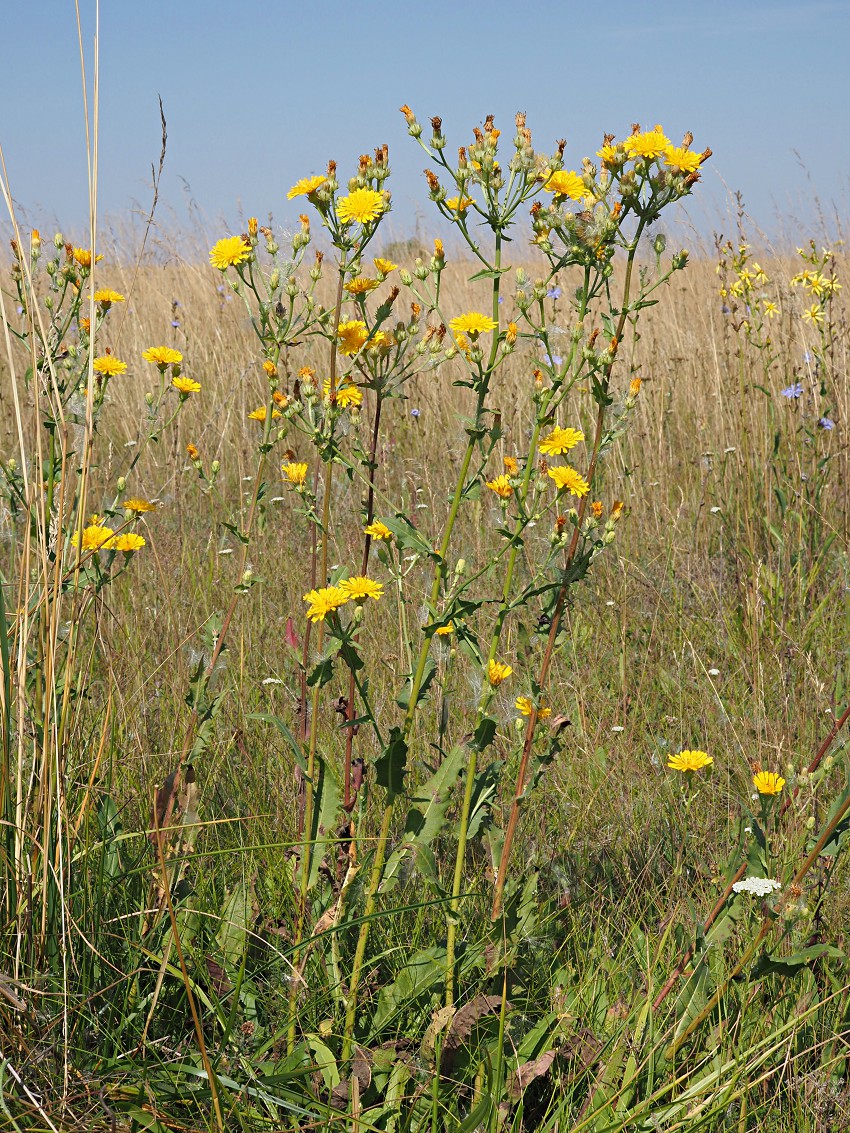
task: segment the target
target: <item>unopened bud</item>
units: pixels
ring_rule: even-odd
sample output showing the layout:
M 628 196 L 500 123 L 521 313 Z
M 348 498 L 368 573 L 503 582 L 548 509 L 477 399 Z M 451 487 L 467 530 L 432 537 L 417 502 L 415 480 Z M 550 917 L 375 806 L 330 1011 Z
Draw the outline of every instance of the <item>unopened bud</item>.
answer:
M 466 566 L 465 559 L 461 558 L 459 558 L 455 567 L 455 575 L 459 577 L 465 573 Z
M 212 461 L 211 467 L 211 471 L 213 475 L 217 475 L 220 470 L 220 461 L 216 459 Z
M 126 488 L 126 478 L 122 476 L 118 478 L 117 485 L 117 491 L 122 494 Z

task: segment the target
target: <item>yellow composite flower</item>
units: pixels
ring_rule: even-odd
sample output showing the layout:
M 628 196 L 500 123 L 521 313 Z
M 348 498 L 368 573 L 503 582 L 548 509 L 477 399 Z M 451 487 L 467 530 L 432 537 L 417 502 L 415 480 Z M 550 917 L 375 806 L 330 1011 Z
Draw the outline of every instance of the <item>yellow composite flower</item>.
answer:
M 604 509 L 602 502 L 597 500 L 591 503 L 591 511 L 594 518 L 598 519 L 602 517 Z
M 311 621 L 316 622 L 323 620 L 328 615 L 349 601 L 349 595 L 336 585 L 312 590 L 304 595 L 304 601 L 310 603 L 306 615 Z
M 142 355 L 143 359 L 164 368 L 169 365 L 179 365 L 183 359 L 182 355 L 177 349 L 161 346 L 159 347 L 152 347 L 144 351 Z
M 763 795 L 778 795 L 782 790 L 786 782 L 784 778 L 776 773 L 772 772 L 759 771 L 753 777 L 753 784 L 758 792 Z
M 497 322 L 488 316 L 478 312 L 470 311 L 451 320 L 449 326 L 456 335 L 467 334 L 476 337 L 481 333 L 493 331 L 497 326 Z
M 327 181 L 327 177 L 323 175 L 319 175 L 301 179 L 287 192 L 287 199 L 292 200 L 299 196 L 303 195 L 308 197 L 323 184 Z
M 186 445 L 187 454 L 191 460 L 196 461 L 199 459 L 199 451 L 195 445 L 191 442 Z
M 669 146 L 664 154 L 664 160 L 667 165 L 681 173 L 690 174 L 697 171 L 702 161 L 702 155 L 682 147 Z
M 339 324 L 337 331 L 340 352 L 347 356 L 353 355 L 359 352 L 368 337 L 368 333 L 365 323 L 360 320 L 350 320 Z
M 384 276 L 388 275 L 397 268 L 398 265 L 388 259 L 378 257 L 373 260 L 373 263 L 378 274 Z
M 303 486 L 306 480 L 308 465 L 304 463 L 292 462 L 282 465 L 282 472 L 285 479 L 289 482 L 299 487 Z
M 492 659 L 488 661 L 487 674 L 489 683 L 494 687 L 499 685 L 508 678 L 510 677 L 513 671 L 511 666 L 503 662 L 499 662 Z
M 226 270 L 229 266 L 235 266 L 250 258 L 252 254 L 252 247 L 239 236 L 234 236 L 221 239 L 214 245 L 209 254 L 210 264 L 222 271 Z
M 552 172 L 543 186 L 546 191 L 578 201 L 589 195 L 588 187 L 584 183 L 580 175 L 573 171 L 561 171 Z
M 494 479 L 486 482 L 487 487 L 502 499 L 509 499 L 513 494 L 513 489 L 507 476 L 503 474 Z
M 573 496 L 582 497 L 589 491 L 589 483 L 572 467 L 566 465 L 548 469 L 548 474 L 556 484 L 559 490 L 568 490 Z
M 763 300 L 763 307 L 765 315 L 769 318 L 772 318 L 779 313 L 779 309 L 777 305 L 771 301 L 767 300 Z
M 366 294 L 378 287 L 381 281 L 365 277 L 356 277 L 345 284 L 344 288 L 348 293 L 356 296 Z
M 366 597 L 378 600 L 383 596 L 383 588 L 382 584 L 365 576 L 355 576 L 341 582 L 339 588 L 353 601 L 363 601 Z
M 100 304 L 107 309 L 114 303 L 125 302 L 124 295 L 109 289 L 101 289 L 94 292 L 93 298 L 95 302 Z
M 92 365 L 95 371 L 106 376 L 117 376 L 127 371 L 127 364 L 110 354 L 94 358 Z
M 82 532 L 82 547 L 84 551 L 101 549 L 107 545 L 114 535 L 114 530 L 107 526 L 97 523 L 85 527 Z M 75 530 L 71 538 L 71 545 L 75 547 L 79 546 L 79 531 Z
M 515 703 L 516 709 L 524 716 L 528 717 L 531 713 L 533 705 L 533 701 L 528 696 L 519 696 Z M 542 704 L 538 707 L 537 716 L 538 720 L 546 719 L 551 716 L 551 708 L 545 706 Z
M 346 408 L 359 407 L 362 403 L 363 397 L 362 390 L 355 384 L 348 380 L 346 380 L 337 385 L 335 393 L 336 403 L 340 408 Z M 323 387 L 323 392 L 326 399 L 330 398 L 330 381 L 326 380 Z
M 202 387 L 200 383 L 184 376 L 173 377 L 171 383 L 180 394 L 186 396 L 200 391 Z
M 503 463 L 507 473 L 511 476 L 517 476 L 519 469 L 519 465 L 517 459 L 511 456 L 507 456 L 503 458 Z
M 271 359 L 267 359 L 262 363 L 262 368 L 269 378 L 273 378 L 277 377 L 278 372 L 275 364 Z
M 439 636 L 447 636 L 453 634 L 455 629 L 453 621 L 449 621 L 449 622 L 435 630 L 435 634 Z
M 336 213 L 339 220 L 344 224 L 354 222 L 365 224 L 375 220 L 384 211 L 385 203 L 383 195 L 375 190 L 363 188 L 355 190 L 346 196 L 338 199 L 336 203 Z
M 824 316 L 821 308 L 818 304 L 814 304 L 804 310 L 802 316 L 804 321 L 807 321 L 817 326 L 823 325 L 824 321 Z
M 146 540 L 140 535 L 128 532 L 116 536 L 107 543 L 107 549 L 128 553 L 133 552 L 146 545 Z
M 713 758 L 703 751 L 695 750 L 685 750 L 677 754 L 670 755 L 667 766 L 672 769 L 687 773 L 703 769 L 713 764 Z
M 388 527 L 379 520 L 375 520 L 363 529 L 365 534 L 376 540 L 388 540 L 392 538 L 392 533 Z
M 267 407 L 262 405 L 249 413 L 247 418 L 261 422 L 265 422 L 267 417 Z M 281 414 L 276 408 L 272 408 L 272 419 L 281 418 Z
M 122 506 L 127 510 L 131 511 L 137 514 L 141 514 L 155 511 L 157 508 L 155 504 L 143 498 L 132 497 L 123 502 Z
M 447 208 L 460 214 L 464 213 L 468 207 L 474 203 L 473 199 L 465 196 L 455 196 L 446 199 L 444 203 Z
M 571 450 L 577 444 L 585 439 L 582 431 L 571 428 L 562 428 L 557 426 L 540 442 L 539 449 L 541 453 L 551 455 L 561 455 Z
M 92 264 L 92 253 L 90 249 L 74 248 L 72 254 L 74 259 L 80 267 L 90 268 Z M 99 262 L 103 259 L 103 255 L 98 254 L 95 258 L 95 262 Z
M 622 161 L 623 156 L 617 147 L 609 144 L 602 147 L 596 154 L 604 164 L 609 166 L 618 164 Z
M 626 152 L 631 158 L 642 158 L 651 159 L 659 157 L 672 147 L 670 139 L 666 137 L 661 126 L 657 124 L 653 130 L 645 132 L 636 132 L 626 138 L 623 144 Z

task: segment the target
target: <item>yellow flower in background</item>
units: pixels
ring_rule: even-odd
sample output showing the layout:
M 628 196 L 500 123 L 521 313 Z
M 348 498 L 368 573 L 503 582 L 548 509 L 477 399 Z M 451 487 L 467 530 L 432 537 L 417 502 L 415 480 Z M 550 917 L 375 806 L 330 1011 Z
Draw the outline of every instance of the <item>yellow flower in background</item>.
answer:
M 124 295 L 109 289 L 101 289 L 94 292 L 93 298 L 95 302 L 101 304 L 106 310 L 114 303 L 125 302 Z
M 591 511 L 594 518 L 598 519 L 602 517 L 604 508 L 601 501 L 593 501 L 591 504 Z
M 338 199 L 336 203 L 336 211 L 338 219 L 344 224 L 354 222 L 365 224 L 375 220 L 384 210 L 385 204 L 383 195 L 375 190 L 364 188 L 355 190 L 346 196 Z
M 387 350 L 394 345 L 396 340 L 392 334 L 379 330 L 371 336 L 366 344 L 367 351 L 376 351 Z
M 251 245 L 246 243 L 241 236 L 222 238 L 210 249 L 209 257 L 211 265 L 223 272 L 227 267 L 238 265 L 251 257 L 252 253 Z
M 285 479 L 289 482 L 299 487 L 303 486 L 306 480 L 308 465 L 305 463 L 295 463 L 291 462 L 282 466 L 282 472 Z
M 549 435 L 542 440 L 539 446 L 540 453 L 551 455 L 561 455 L 569 451 L 585 439 L 582 431 L 571 428 L 563 428 L 555 426 Z
M 199 451 L 195 445 L 191 442 L 186 445 L 187 454 L 192 461 L 197 461 L 199 458 Z
M 275 363 L 269 359 L 267 359 L 262 363 L 262 368 L 269 378 L 275 378 L 278 372 Z
M 759 771 L 753 777 L 753 784 L 758 792 L 763 795 L 778 795 L 782 790 L 786 782 L 784 778 L 776 773 L 771 772 Z
M 771 301 L 763 300 L 763 307 L 765 315 L 769 318 L 772 318 L 779 313 L 779 309 L 777 305 Z
M 366 341 L 368 334 L 365 323 L 360 320 L 350 320 L 339 324 L 337 331 L 340 352 L 347 356 L 358 353 Z
M 151 512 L 157 510 L 156 504 L 142 498 L 133 497 L 124 501 L 122 506 L 127 510 L 131 511 L 137 514 L 141 514 Z
M 702 161 L 702 155 L 684 148 L 670 146 L 664 153 L 665 164 L 682 173 L 689 174 L 697 171 Z
M 578 201 L 589 195 L 588 187 L 584 183 L 580 175 L 575 172 L 562 170 L 550 174 L 543 187 L 546 191 Z
M 657 124 L 653 130 L 646 132 L 636 132 L 626 138 L 623 144 L 626 152 L 631 158 L 645 158 L 650 159 L 659 157 L 672 147 L 671 140 L 664 135 L 663 128 Z
M 695 750 L 685 750 L 669 757 L 667 766 L 672 769 L 687 773 L 703 769 L 713 764 L 713 758 L 703 751 Z
M 451 329 L 456 335 L 465 334 L 476 337 L 481 333 L 493 331 L 498 325 L 496 321 L 482 313 L 471 311 L 452 319 L 449 324 Z
M 355 295 L 361 295 L 369 293 L 380 285 L 380 281 L 364 277 L 358 277 L 351 280 L 344 285 L 344 289 L 350 294 Z
M 454 633 L 455 628 L 453 622 L 449 620 L 449 622 L 435 630 L 435 634 L 439 636 L 448 636 Z
M 153 347 L 144 351 L 142 355 L 143 359 L 164 368 L 169 365 L 179 365 L 183 359 L 182 353 L 174 349 L 166 347 Z
M 521 696 L 516 699 L 515 705 L 516 709 L 525 717 L 530 716 L 533 706 L 533 702 L 530 697 Z M 538 708 L 537 716 L 538 720 L 546 719 L 551 716 L 551 709 L 541 704 Z
M 444 203 L 447 208 L 459 214 L 463 214 L 469 206 L 474 203 L 473 199 L 465 196 L 455 196 L 446 199 Z
M 341 582 L 339 588 L 353 601 L 363 601 L 366 597 L 378 600 L 383 596 L 383 585 L 365 576 L 355 576 Z
M 505 663 L 496 661 L 492 659 L 488 661 L 487 674 L 489 683 L 494 687 L 499 685 L 508 678 L 510 677 L 513 671 L 511 666 Z
M 90 268 L 92 264 L 92 254 L 91 250 L 80 248 L 74 248 L 72 254 L 74 259 L 80 267 Z M 95 262 L 99 262 L 103 259 L 103 255 L 99 254 L 95 258 Z
M 379 520 L 375 520 L 363 529 L 365 534 L 376 540 L 387 540 L 392 538 L 392 533 L 390 529 Z
M 349 596 L 339 587 L 326 587 L 309 591 L 304 597 L 304 601 L 310 603 L 306 614 L 307 618 L 315 622 L 321 621 L 328 615 L 349 601 Z
M 308 197 L 323 184 L 327 181 L 327 177 L 323 175 L 319 175 L 308 178 L 302 178 L 287 192 L 287 199 L 292 200 L 299 196 L 303 195 Z
M 503 457 L 503 463 L 507 473 L 511 476 L 517 476 L 519 469 L 519 467 L 517 459 L 511 456 Z
M 382 276 L 386 276 L 396 269 L 398 265 L 397 265 L 390 260 L 378 257 L 373 260 L 374 265 L 377 273 Z
M 267 417 L 267 407 L 262 405 L 249 413 L 247 418 L 261 422 L 265 422 Z M 276 408 L 272 408 L 272 419 L 281 418 L 281 414 Z
M 123 533 L 110 540 L 106 546 L 108 550 L 113 550 L 128 553 L 133 552 L 146 545 L 145 539 L 140 535 L 133 533 Z
M 810 322 L 813 326 L 821 326 L 824 322 L 824 316 L 821 308 L 818 304 L 814 304 L 803 311 L 802 317 L 804 321 Z
M 605 165 L 614 165 L 619 164 L 623 156 L 615 146 L 609 144 L 602 147 L 597 153 L 597 155 Z
M 582 497 L 589 491 L 589 483 L 574 469 L 568 465 L 548 469 L 548 474 L 556 484 L 559 490 L 568 490 L 573 496 Z
M 355 384 L 349 380 L 345 380 L 336 387 L 336 404 L 342 408 L 359 407 L 362 403 L 363 397 L 361 389 Z M 330 398 L 330 381 L 326 380 L 323 387 L 323 392 L 326 399 Z
M 83 551 L 103 549 L 114 535 L 114 530 L 107 526 L 99 524 L 91 524 L 83 529 L 82 536 L 82 547 Z M 79 531 L 74 531 L 71 540 L 71 545 L 75 547 L 79 546 Z
M 506 475 L 500 475 L 494 479 L 485 483 L 487 487 L 502 499 L 509 499 L 513 494 L 513 489 Z
M 127 368 L 127 364 L 110 354 L 94 358 L 92 365 L 95 371 L 106 376 L 115 376 L 126 372 Z
M 181 395 L 186 396 L 201 391 L 201 384 L 189 378 L 182 376 L 172 378 L 171 383 L 178 391 Z

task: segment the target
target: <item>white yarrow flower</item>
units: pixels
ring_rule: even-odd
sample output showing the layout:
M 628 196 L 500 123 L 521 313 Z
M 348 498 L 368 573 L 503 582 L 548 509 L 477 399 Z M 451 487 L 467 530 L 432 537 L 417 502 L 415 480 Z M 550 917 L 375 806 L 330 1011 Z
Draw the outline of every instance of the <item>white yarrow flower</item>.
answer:
M 761 898 L 782 889 L 781 883 L 771 879 L 753 877 L 749 877 L 737 882 L 733 884 L 733 891 L 737 893 L 745 892 Z

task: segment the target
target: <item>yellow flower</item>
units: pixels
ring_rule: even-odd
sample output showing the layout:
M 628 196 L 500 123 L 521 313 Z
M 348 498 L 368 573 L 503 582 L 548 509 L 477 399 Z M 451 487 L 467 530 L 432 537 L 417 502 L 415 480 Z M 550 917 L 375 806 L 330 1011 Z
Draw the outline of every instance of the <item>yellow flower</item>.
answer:
M 354 576 L 340 583 L 340 588 L 350 600 L 361 601 L 368 597 L 378 601 L 383 595 L 383 585 L 365 576 Z
M 92 264 L 92 255 L 91 250 L 79 248 L 73 248 L 73 258 L 81 267 L 90 268 Z M 98 262 L 103 259 L 103 255 L 97 255 L 94 262 Z
M 87 334 L 90 332 L 90 319 L 83 317 L 79 319 L 80 330 Z
M 123 506 L 125 509 L 139 514 L 151 512 L 156 510 L 156 505 L 142 498 L 133 497 L 124 501 Z
M 583 432 L 570 428 L 563 428 L 555 426 L 549 435 L 542 440 L 539 447 L 541 453 L 552 455 L 560 455 L 569 451 L 585 438 Z
M 275 363 L 267 358 L 262 365 L 265 372 L 269 378 L 275 378 L 278 372 Z
M 336 404 L 342 408 L 360 407 L 363 397 L 361 389 L 357 385 L 350 381 L 346 380 L 337 386 L 335 394 L 336 398 Z M 323 391 L 325 399 L 329 399 L 330 395 L 330 381 L 326 380 L 323 387 Z
M 110 540 L 106 546 L 107 549 L 129 553 L 137 550 L 146 545 L 145 539 L 140 535 L 133 533 L 123 533 Z
M 578 201 L 583 199 L 589 192 L 580 175 L 575 172 L 562 170 L 550 174 L 543 187 L 546 191 Z
M 305 463 L 295 463 L 291 462 L 282 466 L 282 472 L 285 479 L 299 487 L 303 486 L 307 477 L 308 465 Z
M 594 518 L 598 519 L 602 517 L 603 513 L 603 504 L 599 501 L 593 501 L 591 504 L 591 511 Z
M 500 475 L 494 479 L 486 482 L 486 486 L 502 499 L 509 499 L 513 494 L 513 489 L 506 475 Z
M 397 265 L 390 260 L 378 257 L 374 259 L 373 262 L 377 273 L 382 276 L 386 276 L 396 269 Z
M 786 782 L 784 778 L 776 773 L 771 772 L 759 771 L 753 777 L 753 783 L 759 794 L 766 795 L 778 795 L 782 790 Z
M 767 300 L 763 300 L 763 306 L 765 315 L 769 318 L 772 318 L 779 313 L 779 307 L 774 303 Z
M 337 332 L 340 352 L 348 356 L 358 353 L 368 337 L 368 333 L 365 323 L 360 320 L 352 320 L 339 324 Z
M 186 396 L 200 391 L 202 387 L 198 382 L 184 376 L 173 377 L 171 383 L 178 391 L 182 395 Z
M 516 699 L 515 705 L 516 709 L 524 716 L 528 717 L 532 712 L 533 702 L 529 697 L 521 696 Z M 538 720 L 547 719 L 551 714 L 551 709 L 541 704 L 538 708 L 537 716 Z
M 669 146 L 664 153 L 665 163 L 681 173 L 690 174 L 698 169 L 702 160 L 702 155 L 684 148 Z
M 695 750 L 685 750 L 677 754 L 670 755 L 667 766 L 672 769 L 688 773 L 705 768 L 713 763 L 713 758 L 703 751 Z
M 314 622 L 322 621 L 329 614 L 349 601 L 349 596 L 339 587 L 332 586 L 313 590 L 304 595 L 304 601 L 310 603 L 306 616 Z
M 803 311 L 803 320 L 811 323 L 817 326 L 823 325 L 824 321 L 823 311 L 818 304 L 814 304 Z
M 94 301 L 102 305 L 105 309 L 109 309 L 111 304 L 125 301 L 124 295 L 112 290 L 106 289 L 96 290 L 93 296 Z
M 379 330 L 371 336 L 366 345 L 367 351 L 385 351 L 395 344 L 395 339 L 392 334 Z
M 234 236 L 219 240 L 210 251 L 209 256 L 211 265 L 222 271 L 226 270 L 229 266 L 235 266 L 250 258 L 252 254 L 252 247 L 244 241 L 241 236 Z
M 308 178 L 302 178 L 287 192 L 287 200 L 292 200 L 299 196 L 304 195 L 309 197 L 318 188 L 327 181 L 327 177 L 323 175 L 319 175 Z
M 616 523 L 622 516 L 624 508 L 624 502 L 620 500 L 615 500 L 610 511 L 610 519 Z
M 83 551 L 101 549 L 107 545 L 114 535 L 114 529 L 97 523 L 84 527 L 82 534 L 82 547 Z M 74 531 L 71 540 L 71 545 L 75 547 L 79 546 L 79 531 Z
M 358 277 L 351 280 L 344 285 L 345 290 L 353 295 L 361 295 L 366 294 L 376 288 L 380 285 L 380 281 L 365 277 Z
M 614 145 L 604 145 L 596 154 L 606 166 L 615 165 L 620 163 L 622 159 L 622 155 Z
M 638 132 L 632 134 L 624 142 L 624 149 L 631 158 L 639 157 L 648 159 L 657 158 L 673 146 L 671 142 L 664 134 L 663 129 L 659 124 L 651 131 L 642 133 Z
M 490 317 L 478 312 L 471 311 L 455 318 L 450 321 L 450 327 L 456 335 L 465 334 L 476 337 L 483 332 L 490 332 L 496 328 L 498 324 Z
M 143 352 L 143 359 L 164 368 L 169 365 L 179 365 L 183 359 L 182 353 L 174 349 L 166 347 L 152 347 Z
M 453 622 L 449 620 L 449 622 L 435 630 L 435 634 L 439 636 L 447 636 L 453 634 L 455 628 Z
M 511 476 L 517 476 L 519 468 L 518 461 L 512 456 L 503 457 L 503 462 L 507 473 Z
M 199 458 L 199 451 L 195 445 L 191 442 L 186 445 L 186 450 L 189 457 L 192 461 L 197 461 Z
M 460 214 L 464 213 L 468 207 L 474 203 L 472 198 L 464 196 L 460 197 L 457 196 L 448 198 L 444 202 L 445 206 L 449 209 Z
M 496 661 L 492 659 L 488 661 L 487 674 L 489 682 L 494 688 L 510 677 L 513 671 L 511 666 L 505 663 Z
M 113 355 L 108 354 L 95 358 L 92 364 L 95 371 L 106 376 L 114 376 L 126 372 L 127 368 L 127 364 L 121 361 Z
M 248 418 L 254 420 L 261 422 L 265 422 L 267 417 L 267 407 L 263 405 L 248 413 Z M 273 408 L 272 411 L 272 419 L 279 418 L 282 416 L 277 409 Z
M 548 474 L 554 481 L 560 490 L 567 489 L 573 496 L 582 497 L 589 491 L 589 483 L 574 469 L 567 465 L 548 469 Z
M 514 345 L 517 339 L 518 333 L 518 327 L 515 322 L 511 321 L 508 325 L 506 332 L 505 339 L 506 343 L 510 345 Z
M 385 203 L 383 195 L 375 190 L 364 188 L 354 190 L 348 195 L 337 200 L 336 205 L 337 218 L 344 224 L 354 222 L 365 224 L 375 220 L 384 211 Z
M 369 535 L 372 539 L 379 540 L 388 540 L 392 538 L 392 533 L 388 527 L 379 520 L 376 520 L 364 528 L 364 534 Z

